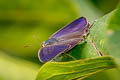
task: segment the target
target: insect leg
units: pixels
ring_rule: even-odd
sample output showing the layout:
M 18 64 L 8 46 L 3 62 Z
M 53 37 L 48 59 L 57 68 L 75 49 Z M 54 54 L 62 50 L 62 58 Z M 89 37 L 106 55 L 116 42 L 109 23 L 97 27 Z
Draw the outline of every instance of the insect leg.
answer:
M 98 50 L 95 43 L 94 42 L 94 37 L 91 41 L 92 45 L 96 50 L 96 52 L 97 52 L 99 56 L 103 56 L 103 53 L 102 55 L 101 51 Z

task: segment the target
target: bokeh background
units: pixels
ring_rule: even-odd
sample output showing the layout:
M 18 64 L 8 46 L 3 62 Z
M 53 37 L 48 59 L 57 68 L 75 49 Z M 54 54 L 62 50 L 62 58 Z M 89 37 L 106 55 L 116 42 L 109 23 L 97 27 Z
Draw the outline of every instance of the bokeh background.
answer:
M 119 2 L 119 0 L 0 0 L 0 80 L 34 80 L 37 73 L 37 72 L 42 64 L 39 61 L 37 54 L 38 51 L 42 42 L 43 41 L 47 40 L 49 36 L 55 32 L 55 31 L 72 21 L 81 16 L 85 16 L 88 20 L 90 23 L 115 9 Z

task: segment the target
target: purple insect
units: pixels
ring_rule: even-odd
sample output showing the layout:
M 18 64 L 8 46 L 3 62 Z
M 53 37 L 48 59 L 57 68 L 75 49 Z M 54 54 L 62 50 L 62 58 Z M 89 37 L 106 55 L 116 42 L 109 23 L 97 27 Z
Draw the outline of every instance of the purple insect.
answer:
M 85 40 L 86 37 L 89 33 L 90 26 L 88 22 L 87 22 L 85 17 L 80 17 L 80 18 L 74 21 L 61 29 L 52 35 L 47 41 L 43 42 L 42 46 L 44 46 L 39 50 L 38 55 L 38 56 L 41 62 L 46 62 L 51 60 L 62 53 L 66 52 L 70 50 L 77 45 L 80 41 Z

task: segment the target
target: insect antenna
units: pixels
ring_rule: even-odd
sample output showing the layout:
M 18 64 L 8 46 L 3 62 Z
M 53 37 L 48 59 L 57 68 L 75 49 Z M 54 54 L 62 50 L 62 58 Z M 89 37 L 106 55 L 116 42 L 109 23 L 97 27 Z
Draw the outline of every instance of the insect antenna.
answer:
M 43 46 L 41 45 L 43 41 L 38 38 L 37 36 L 33 35 L 32 37 L 40 42 L 41 43 L 36 43 L 24 45 L 24 48 L 30 47 L 34 45 L 40 45 L 41 48 Z

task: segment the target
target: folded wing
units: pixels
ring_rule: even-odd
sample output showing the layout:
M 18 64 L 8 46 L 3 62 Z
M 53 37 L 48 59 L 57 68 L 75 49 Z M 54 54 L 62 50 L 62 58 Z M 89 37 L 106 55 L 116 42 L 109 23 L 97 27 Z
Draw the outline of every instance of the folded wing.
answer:
M 78 31 L 82 32 L 81 31 L 87 26 L 87 23 L 86 18 L 82 17 L 80 17 L 80 18 L 67 25 L 67 26 L 63 28 L 51 36 L 50 38 L 56 38 L 61 36 L 64 35 Z
M 46 47 L 41 48 L 38 53 L 38 56 L 41 62 L 46 62 L 52 59 L 56 56 L 60 54 L 61 53 L 62 53 L 70 47 L 68 45 L 64 45 L 60 44 L 62 45 L 54 45 Z

